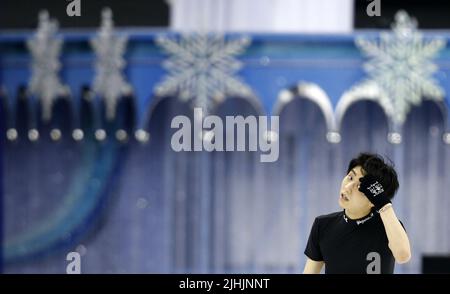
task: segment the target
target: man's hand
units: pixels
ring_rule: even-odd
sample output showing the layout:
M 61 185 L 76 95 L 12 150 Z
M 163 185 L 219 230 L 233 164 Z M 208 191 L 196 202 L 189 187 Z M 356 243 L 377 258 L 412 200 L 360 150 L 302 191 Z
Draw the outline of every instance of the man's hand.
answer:
M 375 176 L 371 175 L 367 175 L 360 178 L 360 182 L 359 191 L 363 193 L 369 200 L 374 206 L 377 211 L 387 204 L 391 202 L 387 196 L 384 188 L 379 180 Z

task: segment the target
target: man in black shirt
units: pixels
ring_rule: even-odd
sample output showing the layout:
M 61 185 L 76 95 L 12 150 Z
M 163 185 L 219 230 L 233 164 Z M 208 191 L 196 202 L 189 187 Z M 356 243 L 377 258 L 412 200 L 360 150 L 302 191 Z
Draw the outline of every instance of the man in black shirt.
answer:
M 363 153 L 350 161 L 347 172 L 347 176 L 343 179 L 340 191 L 339 204 L 343 209 L 343 211 L 317 217 L 313 224 L 305 251 L 307 258 L 304 273 L 319 273 L 325 264 L 325 273 L 352 273 L 369 274 L 376 273 L 389 274 L 394 272 L 394 262 L 403 263 L 408 262 L 411 256 L 409 240 L 403 225 L 396 216 L 391 201 L 399 186 L 396 172 L 392 166 L 384 162 L 383 158 L 375 154 Z

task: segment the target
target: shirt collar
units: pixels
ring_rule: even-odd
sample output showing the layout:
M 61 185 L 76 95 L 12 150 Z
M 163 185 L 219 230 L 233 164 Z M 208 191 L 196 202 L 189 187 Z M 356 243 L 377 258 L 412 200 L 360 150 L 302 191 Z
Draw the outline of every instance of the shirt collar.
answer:
M 350 219 L 345 213 L 345 209 L 343 212 L 343 218 L 346 223 L 358 225 L 362 225 L 371 219 L 375 216 L 375 214 L 373 210 L 367 215 L 361 218 L 357 219 Z

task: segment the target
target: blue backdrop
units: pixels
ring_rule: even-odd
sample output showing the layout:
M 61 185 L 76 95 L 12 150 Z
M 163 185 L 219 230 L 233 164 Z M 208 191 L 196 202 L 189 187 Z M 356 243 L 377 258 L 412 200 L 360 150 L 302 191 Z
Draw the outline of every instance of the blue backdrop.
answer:
M 361 151 L 377 152 L 392 159 L 399 173 L 400 189 L 394 201 L 397 213 L 409 233 L 413 254 L 411 262 L 397 267 L 397 272 L 417 273 L 421 271 L 421 257 L 425 254 L 450 254 L 450 219 L 448 215 L 450 182 L 450 146 L 441 138 L 448 129 L 448 98 L 441 104 L 429 100 L 413 107 L 401 129 L 402 142 L 394 145 L 387 140 L 390 122 L 381 106 L 373 101 L 362 100 L 354 103 L 346 110 L 340 129 L 341 141 L 333 144 L 327 140 L 328 119 L 317 102 L 326 97 L 334 108 L 345 92 L 366 77 L 362 65 L 366 60 L 354 43 L 356 36 L 376 36 L 377 32 L 363 32 L 356 35 L 250 35 L 252 42 L 245 52 L 237 57 L 244 65 L 238 76 L 256 93 L 257 101 L 231 96 L 211 111 L 218 115 L 280 115 L 280 157 L 275 163 L 260 163 L 258 152 L 174 152 L 170 146 L 171 133 L 170 121 L 177 114 L 192 116 L 191 104 L 172 97 L 156 98 L 154 87 L 167 74 L 161 63 L 168 57 L 155 43 L 155 38 L 164 31 L 120 31 L 129 36 L 124 74 L 134 89 L 134 96 L 121 98 L 116 119 L 112 122 L 105 121 L 102 99 L 84 94 L 81 87 L 93 85 L 95 57 L 88 41 L 94 33 L 64 32 L 61 78 L 71 89 L 72 97 L 59 99 L 53 108 L 53 120 L 48 124 L 39 121 L 40 106 L 37 101 L 18 90 L 30 80 L 30 56 L 24 44 L 30 33 L 3 34 L 0 38 L 0 82 L 6 90 L 2 98 L 2 133 L 14 126 L 18 132 L 18 140 L 1 140 L 2 186 L 3 271 L 10 273 L 65 273 L 67 252 L 76 250 L 81 252 L 82 273 L 189 272 L 301 272 L 305 260 L 303 252 L 312 222 L 317 215 L 338 210 L 338 191 L 349 160 Z M 435 76 L 443 89 L 449 94 L 450 49 L 447 45 L 435 61 L 440 68 Z M 112 135 L 119 128 L 126 129 L 130 135 L 138 128 L 146 129 L 151 137 L 147 143 L 138 142 L 132 135 L 126 143 L 117 141 Z M 24 137 L 30 126 L 35 126 L 42 136 L 35 143 Z M 46 135 L 55 124 L 61 129 L 62 139 L 55 143 Z M 82 141 L 74 141 L 71 136 L 74 127 L 81 127 L 86 135 Z M 107 140 L 99 142 L 93 132 L 100 127 L 106 130 Z M 448 40 L 448 32 L 424 34 L 429 38 L 438 36 Z M 300 85 L 308 85 L 312 92 L 298 90 Z M 282 99 L 285 91 L 290 92 L 288 101 Z

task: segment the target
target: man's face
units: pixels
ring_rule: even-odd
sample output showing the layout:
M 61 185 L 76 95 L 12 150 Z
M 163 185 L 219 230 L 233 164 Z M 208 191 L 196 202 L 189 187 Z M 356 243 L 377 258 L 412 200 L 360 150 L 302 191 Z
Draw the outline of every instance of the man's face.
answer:
M 362 192 L 358 190 L 360 182 L 359 180 L 363 175 L 361 166 L 356 166 L 345 176 L 341 184 L 339 202 L 339 204 L 342 208 L 351 210 L 352 211 L 362 211 L 369 210 L 373 205 Z

